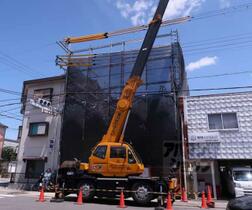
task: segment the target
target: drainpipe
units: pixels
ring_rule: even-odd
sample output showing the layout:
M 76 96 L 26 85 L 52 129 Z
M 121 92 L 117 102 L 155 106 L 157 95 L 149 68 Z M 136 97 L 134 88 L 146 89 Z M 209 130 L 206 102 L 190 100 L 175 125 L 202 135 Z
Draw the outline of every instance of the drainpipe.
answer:
M 184 123 L 183 108 L 184 108 L 183 105 L 184 105 L 183 102 L 183 97 L 180 97 L 179 100 L 180 117 L 181 125 L 181 130 L 182 146 L 182 152 L 183 168 L 183 178 L 184 186 L 183 186 L 187 192 L 187 182 L 186 165 L 185 148 L 185 138 L 184 131 L 185 131 L 184 127 Z

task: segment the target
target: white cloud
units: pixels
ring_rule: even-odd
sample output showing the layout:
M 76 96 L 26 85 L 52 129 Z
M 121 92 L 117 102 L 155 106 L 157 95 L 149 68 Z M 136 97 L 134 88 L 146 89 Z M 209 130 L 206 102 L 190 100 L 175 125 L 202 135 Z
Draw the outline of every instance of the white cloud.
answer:
M 156 9 L 157 4 L 158 0 L 136 0 L 133 2 L 129 0 L 116 0 L 116 6 L 119 10 L 121 14 L 124 18 L 129 18 L 131 21 L 133 25 L 139 25 L 147 23 L 152 17 Z M 182 16 L 186 16 L 190 14 L 195 10 L 199 8 L 205 0 L 170 0 L 168 6 L 164 15 L 164 19 L 169 19 Z
M 230 0 L 220 0 L 220 7 L 222 8 L 226 8 L 231 6 L 231 4 Z
M 204 67 L 212 65 L 215 65 L 217 61 L 218 57 L 216 56 L 210 57 L 206 56 L 208 57 L 204 57 L 197 61 L 189 63 L 186 67 L 186 70 L 189 71 L 193 71 L 201 68 Z
M 120 11 L 121 15 L 125 18 L 129 18 L 131 21 L 133 25 L 135 25 L 144 24 L 146 20 L 147 20 L 149 15 L 148 15 L 147 11 L 151 10 L 152 6 L 153 8 L 155 4 L 155 2 L 151 0 L 137 0 L 133 3 L 128 2 L 130 1 L 124 0 L 117 0 L 116 2 L 116 6 Z
M 205 1 L 206 0 L 171 0 L 168 5 L 167 9 L 164 15 L 164 18 L 167 19 L 183 16 L 187 16 L 191 14 L 193 10 L 195 10 L 199 8 Z

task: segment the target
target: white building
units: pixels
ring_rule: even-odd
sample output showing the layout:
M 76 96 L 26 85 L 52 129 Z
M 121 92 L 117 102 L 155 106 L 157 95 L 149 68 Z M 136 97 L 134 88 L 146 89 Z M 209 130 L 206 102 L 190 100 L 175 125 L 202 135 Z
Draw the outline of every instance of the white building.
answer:
M 241 93 L 233 93 L 184 97 L 184 128 L 185 153 L 187 160 L 186 166 L 187 170 L 188 187 L 189 191 L 200 192 L 209 184 L 213 187 L 215 196 L 225 196 L 227 189 L 228 169 L 232 167 L 252 166 L 252 92 L 245 92 Z
M 3 144 L 5 137 L 6 129 L 9 127 L 1 123 L 0 124 L 0 160 L 2 155 Z
M 52 77 L 40 79 L 25 81 L 23 85 L 22 100 L 23 106 L 21 111 L 23 114 L 23 120 L 20 144 L 18 152 L 18 157 L 15 181 L 18 182 L 22 182 L 28 179 L 37 179 L 42 172 L 49 168 L 54 169 L 58 168 L 59 146 L 60 141 L 61 119 L 61 113 L 63 109 L 64 102 L 65 82 L 65 76 L 55 76 L 57 77 Z M 33 100 L 44 99 L 51 102 L 52 107 L 57 108 L 57 114 L 50 114 L 42 112 L 42 109 L 33 105 L 31 99 Z
M 3 146 L 4 147 L 10 147 L 15 151 L 17 152 L 18 151 L 19 141 L 15 140 L 8 139 L 4 139 Z

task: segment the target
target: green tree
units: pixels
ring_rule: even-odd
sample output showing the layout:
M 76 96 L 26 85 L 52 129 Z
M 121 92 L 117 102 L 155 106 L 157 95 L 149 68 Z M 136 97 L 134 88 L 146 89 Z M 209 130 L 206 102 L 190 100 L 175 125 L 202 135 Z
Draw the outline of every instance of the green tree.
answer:
M 2 159 L 6 161 L 12 161 L 16 160 L 16 157 L 17 155 L 15 151 L 12 147 L 8 146 L 7 146 L 3 148 L 2 153 Z

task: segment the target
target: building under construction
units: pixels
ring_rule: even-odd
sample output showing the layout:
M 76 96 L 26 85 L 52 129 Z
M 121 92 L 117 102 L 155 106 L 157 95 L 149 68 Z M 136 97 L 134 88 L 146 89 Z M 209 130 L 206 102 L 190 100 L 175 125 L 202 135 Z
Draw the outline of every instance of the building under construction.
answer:
M 129 76 L 138 52 L 136 45 L 129 47 L 131 42 L 123 42 L 111 44 L 90 49 L 82 49 L 89 52 L 84 55 L 77 53 L 57 57 L 57 64 L 61 66 L 67 66 L 66 71 L 66 95 L 61 136 L 60 155 L 60 161 L 69 160 L 76 158 L 86 162 L 92 149 L 105 133 L 115 109 L 116 104 L 122 89 Z M 133 144 L 151 175 L 168 175 L 176 172 L 180 165 L 182 157 L 181 149 L 180 122 L 178 112 L 178 96 L 189 93 L 184 90 L 188 90 L 182 50 L 178 41 L 178 36 L 176 31 L 171 33 L 159 36 L 153 47 L 142 77 L 143 83 L 138 90 L 134 102 L 125 133 L 125 139 Z

